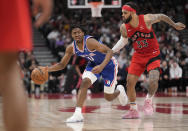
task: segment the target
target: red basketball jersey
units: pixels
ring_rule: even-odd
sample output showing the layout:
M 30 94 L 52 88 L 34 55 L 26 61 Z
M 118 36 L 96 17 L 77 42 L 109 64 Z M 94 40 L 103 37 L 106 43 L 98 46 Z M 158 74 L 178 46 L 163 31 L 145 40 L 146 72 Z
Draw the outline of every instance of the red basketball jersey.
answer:
M 144 15 L 139 15 L 139 23 L 138 27 L 135 28 L 130 25 L 129 23 L 125 25 L 127 31 L 127 35 L 129 39 L 132 44 L 134 49 L 137 52 L 135 53 L 144 54 L 159 54 L 160 52 L 159 48 L 159 44 L 158 43 L 154 32 L 152 28 L 150 29 L 147 28 L 144 20 Z
M 0 52 L 9 51 L 29 50 L 33 49 L 32 48 L 31 33 L 31 28 L 30 17 L 29 13 L 28 0 L 0 0 L 0 43 Z

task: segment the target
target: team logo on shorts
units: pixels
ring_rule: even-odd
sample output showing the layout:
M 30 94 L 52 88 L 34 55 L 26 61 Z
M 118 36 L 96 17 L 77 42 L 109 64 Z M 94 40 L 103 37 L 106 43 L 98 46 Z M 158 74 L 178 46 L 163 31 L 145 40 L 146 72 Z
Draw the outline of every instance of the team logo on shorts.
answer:
M 105 80 L 105 83 L 108 85 L 110 85 L 110 80 Z

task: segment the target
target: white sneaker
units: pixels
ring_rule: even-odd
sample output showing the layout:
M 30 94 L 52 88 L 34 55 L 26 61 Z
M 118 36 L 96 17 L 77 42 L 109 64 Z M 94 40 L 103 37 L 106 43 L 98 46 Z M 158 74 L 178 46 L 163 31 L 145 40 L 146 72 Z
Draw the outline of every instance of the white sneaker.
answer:
M 84 119 L 81 113 L 76 113 L 76 112 L 72 115 L 74 116 L 72 116 L 66 120 L 66 123 L 72 123 L 83 122 Z
M 127 104 L 128 100 L 128 98 L 125 91 L 124 87 L 122 85 L 118 85 L 116 89 L 120 91 L 120 95 L 119 93 L 118 98 L 119 100 L 121 105 L 124 106 Z
M 66 123 L 66 126 L 73 129 L 73 131 L 82 131 L 83 129 L 84 123 L 82 122 L 80 123 Z

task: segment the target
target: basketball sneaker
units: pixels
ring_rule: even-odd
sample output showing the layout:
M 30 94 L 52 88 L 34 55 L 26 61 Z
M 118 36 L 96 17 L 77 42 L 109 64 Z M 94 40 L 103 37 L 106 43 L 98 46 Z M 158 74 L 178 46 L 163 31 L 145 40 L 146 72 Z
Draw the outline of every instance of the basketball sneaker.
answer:
M 66 126 L 72 128 L 73 130 L 74 131 L 82 131 L 83 129 L 84 123 L 80 122 L 82 123 L 66 123 Z
M 144 114 L 147 115 L 152 115 L 154 110 L 153 111 L 152 99 L 145 99 L 144 104 Z
M 122 85 L 118 85 L 116 89 L 120 91 L 120 95 L 119 93 L 118 98 L 119 100 L 121 105 L 124 106 L 127 104 L 128 98 L 125 91 L 124 87 Z
M 75 112 L 73 115 L 74 116 L 72 116 L 66 120 L 66 123 L 72 123 L 83 122 L 84 119 L 82 113 Z
M 140 116 L 138 110 L 134 109 L 130 109 L 122 118 L 123 119 L 136 119 L 140 118 Z

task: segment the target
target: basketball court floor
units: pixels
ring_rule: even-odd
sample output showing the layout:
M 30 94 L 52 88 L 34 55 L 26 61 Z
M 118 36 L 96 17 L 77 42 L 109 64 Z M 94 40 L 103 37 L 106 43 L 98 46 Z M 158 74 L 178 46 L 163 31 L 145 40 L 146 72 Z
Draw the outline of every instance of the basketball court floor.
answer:
M 29 131 L 188 131 L 188 94 L 184 93 L 174 93 L 168 94 L 158 93 L 154 99 L 154 104 L 155 112 L 153 116 L 149 117 L 144 116 L 142 111 L 144 98 L 145 94 L 139 93 L 137 99 L 138 107 L 141 113 L 141 119 L 121 119 L 122 115 L 127 112 L 129 106 L 121 106 L 117 99 L 112 102 L 108 102 L 103 98 L 103 94 L 101 92 L 100 94 L 87 95 L 87 100 L 84 107 L 82 111 L 84 114 L 85 121 L 82 123 L 65 123 L 66 118 L 70 117 L 73 113 L 76 101 L 76 96 L 71 95 L 59 94 L 42 94 L 37 96 L 35 95 L 31 95 L 28 100 L 29 108 L 30 126 Z M 3 131 L 2 116 L 0 116 L 0 131 Z M 1 102 L 0 106 L 2 106 Z

